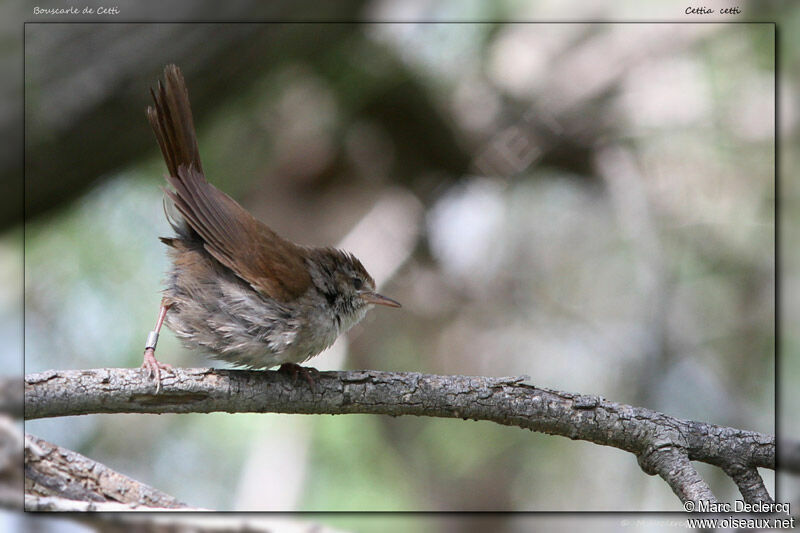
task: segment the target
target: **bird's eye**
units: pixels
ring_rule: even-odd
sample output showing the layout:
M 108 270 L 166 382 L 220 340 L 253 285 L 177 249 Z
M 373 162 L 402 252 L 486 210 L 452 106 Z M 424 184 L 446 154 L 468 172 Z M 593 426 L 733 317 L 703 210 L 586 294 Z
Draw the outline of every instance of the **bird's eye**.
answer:
M 358 290 L 362 289 L 363 285 L 363 280 L 357 277 L 353 277 L 352 280 L 353 285 L 356 290 Z

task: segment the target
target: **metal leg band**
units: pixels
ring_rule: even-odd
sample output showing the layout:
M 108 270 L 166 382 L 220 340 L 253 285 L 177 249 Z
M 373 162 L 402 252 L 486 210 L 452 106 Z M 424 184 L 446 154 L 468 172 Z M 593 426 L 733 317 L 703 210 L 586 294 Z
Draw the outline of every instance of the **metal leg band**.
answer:
M 159 335 L 156 331 L 152 331 L 148 334 L 146 342 L 145 349 L 151 349 L 155 350 L 157 343 Z

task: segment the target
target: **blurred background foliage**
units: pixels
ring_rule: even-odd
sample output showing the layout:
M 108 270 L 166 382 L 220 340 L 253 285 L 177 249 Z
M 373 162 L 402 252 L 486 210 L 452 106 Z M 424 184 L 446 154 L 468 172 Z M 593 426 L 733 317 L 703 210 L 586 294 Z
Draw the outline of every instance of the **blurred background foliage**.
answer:
M 165 63 L 177 62 L 187 75 L 207 177 L 281 234 L 305 245 L 342 243 L 361 257 L 389 295 L 405 304 L 400 311 L 376 310 L 328 352 L 309 362 L 320 369 L 366 368 L 448 374 L 521 375 L 538 386 L 595 394 L 677 416 L 772 433 L 775 429 L 775 114 L 775 28 L 769 24 L 142 24 L 26 26 L 25 87 L 26 95 L 25 370 L 139 366 L 144 339 L 156 317 L 166 256 L 157 236 L 170 234 L 161 207 L 164 166 L 142 111 Z M 481 422 L 389 417 L 214 414 L 210 415 L 104 415 L 29 422 L 25 429 L 198 506 L 235 510 L 677 510 L 677 499 L 660 479 L 643 475 L 632 455 L 616 450 Z M 181 366 L 225 366 L 201 354 L 187 352 L 166 332 L 159 345 L 160 359 Z M 734 500 L 737 489 L 720 471 L 697 465 L 720 498 Z M 468 4 L 486 18 L 525 15 L 520 3 Z M 351 2 L 341 9 L 380 15 L 392 12 L 389 2 Z M 796 140 L 796 112 L 782 108 L 781 130 Z M 429 523 L 431 530 L 464 529 L 464 524 Z M 798 377 L 796 360 L 780 368 Z M 792 92 L 798 80 L 791 76 L 781 91 Z M 761 472 L 773 493 L 773 472 Z M 794 337 L 783 348 L 797 351 Z

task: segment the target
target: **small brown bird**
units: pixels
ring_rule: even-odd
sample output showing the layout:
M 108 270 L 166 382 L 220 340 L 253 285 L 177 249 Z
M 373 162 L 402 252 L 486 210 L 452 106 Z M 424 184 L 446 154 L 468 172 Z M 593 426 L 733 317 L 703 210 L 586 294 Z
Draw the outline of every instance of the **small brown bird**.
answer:
M 166 162 L 168 173 L 167 180 L 174 190 L 166 190 L 165 213 L 177 236 L 160 239 L 167 245 L 172 264 L 155 330 L 148 336 L 142 365 L 160 388 L 160 370 L 170 371 L 171 366 L 156 360 L 155 349 L 161 325 L 165 324 L 190 348 L 200 348 L 216 358 L 249 368 L 268 368 L 279 365 L 296 373 L 301 371 L 313 386 L 306 368 L 297 366 L 331 345 L 337 337 L 359 322 L 374 304 L 400 308 L 400 303 L 376 293 L 374 281 L 356 257 L 338 249 L 301 246 L 282 238 L 251 215 L 234 200 L 206 181 L 200 160 L 188 94 L 181 71 L 174 65 L 168 65 L 164 72 L 164 84 L 159 82 L 157 91 L 151 91 L 155 106 L 147 108 L 146 113 Z

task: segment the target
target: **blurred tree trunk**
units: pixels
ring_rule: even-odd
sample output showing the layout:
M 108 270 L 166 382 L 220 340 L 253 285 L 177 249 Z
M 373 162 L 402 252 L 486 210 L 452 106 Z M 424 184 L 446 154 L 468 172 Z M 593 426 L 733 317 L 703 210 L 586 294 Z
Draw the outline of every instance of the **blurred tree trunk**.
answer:
M 320 26 L 311 43 L 307 38 L 309 33 L 292 24 L 215 24 L 212 31 L 204 24 L 76 24 L 51 31 L 52 25 L 27 25 L 26 30 L 26 159 L 26 216 L 34 216 L 69 201 L 82 193 L 89 185 L 131 162 L 153 147 L 153 139 L 143 115 L 149 100 L 146 89 L 154 84 L 165 64 L 172 62 L 180 65 L 189 81 L 198 122 L 220 105 L 252 84 L 267 70 L 282 62 L 307 56 L 342 39 L 353 30 L 351 26 L 335 24 Z M 251 2 L 254 14 L 263 16 L 292 14 L 284 7 L 295 4 Z M 352 1 L 336 6 L 344 14 L 356 15 L 364 2 Z M 12 220 L 0 218 L 0 224 L 7 226 Z M 205 83 L 190 83 L 196 78 L 203 79 Z M 17 199 L 4 197 L 3 203 Z M 302 7 L 294 15 L 302 16 Z
M 424 84 L 386 50 L 363 36 L 362 25 L 338 23 L 309 25 L 284 23 L 264 24 L 113 24 L 27 25 L 26 30 L 25 110 L 26 128 L 26 158 L 25 205 L 27 217 L 33 217 L 64 204 L 81 195 L 88 187 L 153 150 L 155 145 L 143 113 L 150 100 L 146 90 L 155 84 L 165 64 L 175 63 L 181 66 L 190 89 L 197 124 L 224 104 L 246 92 L 268 72 L 285 63 L 303 62 L 336 85 L 347 75 L 356 75 L 355 83 L 370 87 L 368 96 L 357 102 L 347 111 L 370 118 L 391 133 L 406 168 L 412 175 L 424 168 L 455 173 L 466 171 L 470 158 L 457 144 L 455 131 L 437 112 Z M 287 3 L 253 3 L 251 14 L 268 18 L 302 19 L 303 8 Z M 346 56 L 354 47 L 367 54 L 380 54 L 380 60 L 392 65 L 378 81 L 363 79 L 368 74 L 359 62 Z M 355 19 L 365 2 L 355 0 L 336 4 L 336 17 Z M 0 227 L 7 227 L 16 220 L 11 213 L 18 196 L 4 194 Z M 342 173 L 341 155 L 317 178 L 335 177 Z M 4 175 L 12 171 L 13 157 L 0 160 Z

